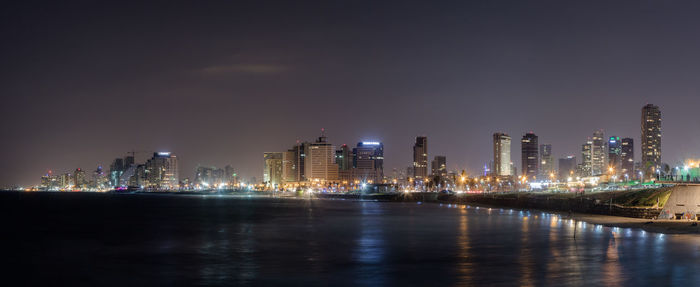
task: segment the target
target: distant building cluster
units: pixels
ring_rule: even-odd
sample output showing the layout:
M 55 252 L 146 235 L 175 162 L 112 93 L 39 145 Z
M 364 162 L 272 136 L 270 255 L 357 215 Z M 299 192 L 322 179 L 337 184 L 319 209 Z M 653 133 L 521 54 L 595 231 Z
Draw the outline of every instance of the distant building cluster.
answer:
M 372 141 L 359 142 L 353 149 L 344 144 L 338 148 L 329 142 L 323 130 L 321 135 L 313 142 L 298 142 L 291 148 L 283 152 L 264 152 L 263 157 L 263 183 L 267 188 L 276 189 L 286 189 L 310 186 L 318 186 L 336 189 L 350 188 L 364 184 L 380 184 L 385 182 L 383 162 L 384 158 L 384 148 L 382 142 Z
M 484 165 L 483 174 L 468 176 L 465 171 L 448 171 L 446 155 L 436 155 L 430 160 L 427 136 L 417 136 L 413 145 L 413 162 L 404 169 L 395 169 L 387 176 L 384 171 L 384 144 L 379 141 L 360 141 L 354 147 L 344 144 L 337 146 L 330 143 L 323 130 L 315 142 L 299 141 L 286 151 L 263 153 L 263 175 L 261 183 L 253 177 L 246 183 L 242 182 L 229 164 L 223 168 L 200 166 L 196 167 L 194 180 L 179 179 L 178 158 L 170 152 L 154 152 L 151 158 L 142 163 L 135 162 L 135 151 L 126 157 L 114 159 L 107 174 L 100 165 L 93 171 L 87 172 L 79 168 L 71 173 L 55 174 L 50 171 L 41 178 L 40 188 L 46 190 L 98 190 L 121 189 L 156 190 L 199 190 L 249 188 L 272 190 L 297 190 L 342 191 L 363 189 L 370 185 L 374 190 L 443 191 L 459 190 L 469 192 L 530 190 L 546 188 L 558 190 L 597 186 L 601 183 L 640 184 L 645 181 L 664 180 L 700 181 L 700 161 L 689 161 L 673 168 L 661 161 L 661 113 L 658 106 L 648 104 L 641 109 L 641 161 L 635 162 L 635 145 L 632 137 L 606 136 L 602 130 L 595 130 L 580 147 L 580 158 L 573 154 L 567 154 L 555 160 L 552 145 L 541 141 L 539 136 L 532 131 L 526 132 L 520 139 L 521 164 L 518 169 L 511 160 L 512 137 L 502 131 L 493 134 L 493 160 Z
M 231 165 L 227 165 L 223 168 L 200 166 L 196 167 L 194 182 L 190 183 L 187 179 L 182 182 L 182 188 L 187 189 L 208 189 L 212 188 L 229 189 L 236 187 L 238 184 L 238 176 Z
M 155 152 L 152 157 L 142 164 L 136 163 L 133 153 L 129 156 L 115 159 L 110 166 L 109 172 L 105 173 L 100 165 L 89 177 L 85 171 L 80 168 L 76 169 L 72 175 L 68 173 L 57 176 L 52 175 L 51 172 L 42 177 L 40 188 L 46 190 L 104 191 L 103 190 L 134 188 L 132 189 L 166 190 L 175 190 L 180 188 L 177 157 L 169 152 Z
M 632 138 L 628 137 L 611 136 L 606 138 L 602 130 L 596 130 L 588 140 L 581 145 L 580 160 L 574 155 L 569 155 L 559 158 L 556 165 L 553 157 L 552 146 L 548 144 L 540 144 L 538 136 L 533 132 L 527 132 L 521 139 L 521 175 L 517 175 L 510 160 L 510 146 L 511 138 L 507 134 L 499 132 L 493 134 L 494 152 L 492 166 L 488 173 L 500 178 L 507 182 L 545 182 L 549 183 L 560 182 L 581 182 L 596 183 L 602 181 L 619 181 L 660 179 L 674 175 L 674 171 L 668 165 L 661 162 L 661 114 L 658 106 L 649 104 L 642 108 L 641 119 L 642 157 L 641 162 L 635 162 L 634 151 L 634 142 Z

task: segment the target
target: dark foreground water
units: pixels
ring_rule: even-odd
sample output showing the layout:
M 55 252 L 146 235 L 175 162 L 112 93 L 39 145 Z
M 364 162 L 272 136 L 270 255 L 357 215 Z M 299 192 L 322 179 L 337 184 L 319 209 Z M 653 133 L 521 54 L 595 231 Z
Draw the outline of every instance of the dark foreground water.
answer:
M 431 204 L 312 200 L 243 198 L 208 196 L 77 194 L 73 193 L 0 193 L 1 206 L 3 275 L 0 282 L 14 282 L 9 286 L 29 284 L 48 286 L 73 284 L 126 286 L 139 285 L 258 285 L 351 286 L 364 285 L 441 286 L 464 285 L 553 285 L 700 286 L 700 237 L 689 235 L 661 235 L 630 229 L 610 228 L 578 222 L 576 239 L 572 238 L 575 223 L 547 213 Z

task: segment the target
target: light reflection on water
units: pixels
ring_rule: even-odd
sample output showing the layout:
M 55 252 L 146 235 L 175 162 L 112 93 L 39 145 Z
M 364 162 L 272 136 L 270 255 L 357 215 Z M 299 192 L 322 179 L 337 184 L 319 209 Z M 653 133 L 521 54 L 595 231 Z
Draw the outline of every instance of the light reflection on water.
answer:
M 82 215 L 81 210 L 55 207 L 65 203 L 55 200 L 44 208 L 51 217 L 38 213 L 37 217 L 52 224 L 28 225 L 18 230 L 16 237 L 6 237 L 21 255 L 7 254 L 27 270 L 47 270 L 34 276 L 39 284 L 57 280 L 83 282 L 85 276 L 75 270 L 89 269 L 93 285 L 176 285 L 304 285 L 308 286 L 427 285 L 435 286 L 454 285 L 545 285 L 572 286 L 609 285 L 700 286 L 700 237 L 693 235 L 666 235 L 645 232 L 637 229 L 611 228 L 568 219 L 542 212 L 457 205 L 316 200 L 252 199 L 222 197 L 157 197 L 126 196 L 109 199 L 116 203 L 100 206 L 103 211 L 93 213 L 89 220 L 74 220 Z M 93 237 L 77 240 L 75 234 L 63 232 L 66 225 L 78 230 L 89 230 L 95 226 L 110 226 Z M 96 245 L 87 258 L 79 256 L 88 244 Z M 100 268 L 89 268 L 90 261 L 99 262 Z M 52 256 L 52 254 L 77 254 L 73 256 Z M 66 242 L 55 249 L 55 242 Z

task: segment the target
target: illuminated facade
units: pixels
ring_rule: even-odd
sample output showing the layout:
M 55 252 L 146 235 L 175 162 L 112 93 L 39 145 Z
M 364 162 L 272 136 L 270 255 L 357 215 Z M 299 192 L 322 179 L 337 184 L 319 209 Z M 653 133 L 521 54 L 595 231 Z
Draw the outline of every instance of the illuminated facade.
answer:
M 622 170 L 622 142 L 620 137 L 614 136 L 610 136 L 608 142 L 608 167 L 613 169 L 613 174 L 620 174 Z
M 120 186 L 120 178 L 126 169 L 124 163 L 124 159 L 122 158 L 116 158 L 112 163 L 110 166 L 109 177 L 109 182 L 111 186 L 115 187 Z
M 579 169 L 579 175 L 582 176 L 591 176 L 592 166 L 592 160 L 593 142 L 589 140 L 588 142 L 582 145 L 581 154 L 582 160 L 581 165 Z
M 552 154 L 552 148 L 551 144 L 541 144 L 539 148 L 540 164 L 540 174 L 541 178 L 550 178 L 555 172 L 554 162 Z
M 82 188 L 86 187 L 87 183 L 86 178 L 85 171 L 80 168 L 77 168 L 74 173 L 74 178 L 73 183 L 74 181 L 75 188 Z
M 145 165 L 145 171 L 146 187 L 163 190 L 174 190 L 179 188 L 178 162 L 176 156 L 169 152 L 156 152 L 151 159 L 148 160 Z
M 413 174 L 414 178 L 418 181 L 427 178 L 428 174 L 428 153 L 427 136 L 418 136 L 414 145 L 413 150 Z
M 383 144 L 380 142 L 359 142 L 352 152 L 352 159 L 353 175 L 354 179 L 363 182 L 381 183 L 384 175 L 383 172 Z
M 432 162 L 431 163 L 431 172 L 433 176 L 438 176 L 443 177 L 443 178 L 447 176 L 446 157 L 447 156 L 435 156 Z
M 641 125 L 641 133 L 642 167 L 645 177 L 649 178 L 654 177 L 656 172 L 660 171 L 661 165 L 661 114 L 658 106 L 647 104 L 642 108 Z
M 305 167 L 304 175 L 306 180 L 311 181 L 334 181 L 338 179 L 338 167 L 335 160 L 335 147 L 326 141 L 328 140 L 323 133 L 315 142 L 307 145 L 305 152 L 304 169 Z
M 353 151 L 345 144 L 343 144 L 340 149 L 336 151 L 336 162 L 338 166 L 339 171 L 347 173 L 347 171 L 348 171 L 352 170 L 353 166 Z
M 513 169 L 511 166 L 511 137 L 504 133 L 493 133 L 493 146 L 494 154 L 493 169 L 493 173 L 498 176 L 508 176 L 513 175 L 512 171 Z
M 622 138 L 620 145 L 620 174 L 630 176 L 635 172 L 634 167 L 635 164 L 634 159 L 634 143 L 632 138 Z
M 522 174 L 530 180 L 536 178 L 539 173 L 538 164 L 538 137 L 534 133 L 530 132 L 524 135 L 521 140 L 522 170 Z
M 272 186 L 279 185 L 283 183 L 283 152 L 265 152 L 264 155 L 263 183 L 268 184 Z
M 591 150 L 591 175 L 599 175 L 607 173 L 608 169 L 607 164 L 606 143 L 604 139 L 604 134 L 602 130 L 598 130 L 593 133 L 592 143 Z
M 282 157 L 282 178 L 285 183 L 297 182 L 296 178 L 297 174 L 297 156 L 295 151 L 292 149 L 287 151 L 283 152 Z

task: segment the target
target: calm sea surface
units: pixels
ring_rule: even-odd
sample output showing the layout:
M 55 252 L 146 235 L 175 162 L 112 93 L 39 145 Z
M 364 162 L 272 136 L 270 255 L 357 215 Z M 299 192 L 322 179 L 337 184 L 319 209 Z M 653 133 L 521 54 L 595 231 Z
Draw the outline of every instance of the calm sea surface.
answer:
M 3 280 L 18 285 L 105 285 L 120 286 L 143 285 L 252 285 L 356 286 L 361 285 L 443 286 L 466 285 L 549 285 L 700 286 L 700 237 L 691 235 L 661 235 L 634 229 L 611 228 L 571 221 L 547 213 L 433 204 L 253 198 L 219 196 L 82 194 L 72 193 L 0 193 Z

